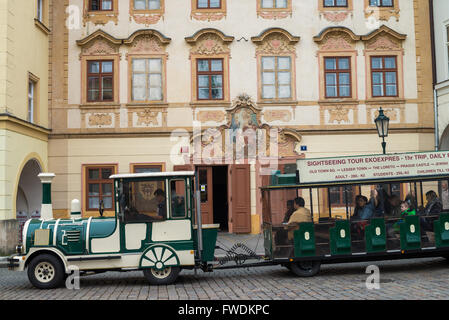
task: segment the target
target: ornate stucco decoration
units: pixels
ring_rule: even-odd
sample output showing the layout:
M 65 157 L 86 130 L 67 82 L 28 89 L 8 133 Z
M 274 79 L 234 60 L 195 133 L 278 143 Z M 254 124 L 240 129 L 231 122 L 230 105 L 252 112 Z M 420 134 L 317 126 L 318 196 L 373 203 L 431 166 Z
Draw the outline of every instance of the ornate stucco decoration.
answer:
M 89 126 L 94 127 L 107 126 L 111 126 L 112 124 L 112 116 L 109 114 L 93 113 L 95 114 L 90 115 L 88 119 L 88 122 Z
M 399 22 L 400 13 L 399 4 L 399 0 L 394 0 L 393 3 L 393 7 L 374 7 L 370 6 L 369 1 L 370 0 L 365 0 L 365 18 L 373 17 L 378 20 L 383 21 L 388 21 L 391 17 L 395 17 L 397 22 L 398 20 Z
M 207 29 L 203 29 L 194 34 L 193 36 L 185 38 L 186 42 L 190 44 L 192 47 L 190 50 L 190 54 L 206 55 L 229 54 L 230 52 L 229 45 L 234 39 L 234 37 L 224 35 L 221 31 L 216 29 L 208 28 Z
M 345 27 L 330 27 L 323 30 L 319 35 L 314 37 L 314 41 L 320 46 L 320 50 L 327 51 L 335 51 L 354 50 L 356 41 L 360 40 L 360 36 L 357 35 L 349 29 Z
M 147 26 L 158 23 L 161 19 L 163 19 L 165 11 L 165 0 L 160 0 L 160 8 L 158 9 L 146 10 L 138 10 L 134 9 L 134 1 L 129 1 L 130 3 L 130 14 L 129 21 L 135 20 L 134 21 L 139 24 L 143 24 Z
M 302 139 L 301 135 L 294 129 L 274 127 L 261 122 L 261 111 L 247 94 L 241 94 L 232 101 L 232 107 L 226 110 L 227 122 L 221 126 L 207 129 L 201 132 L 201 136 L 197 135 L 191 137 L 191 145 L 199 143 L 203 151 L 204 157 L 204 149 L 209 160 L 223 160 L 231 157 L 235 160 L 242 160 L 239 156 L 244 155 L 245 159 L 256 155 L 266 157 L 272 156 L 279 157 L 295 157 L 300 154 L 300 150 L 299 144 Z M 270 148 L 270 135 L 272 129 L 277 133 L 277 148 Z M 232 155 L 228 154 L 230 151 L 225 144 L 230 142 L 232 143 Z M 260 148 L 262 145 L 264 149 L 256 152 L 256 148 Z M 270 154 L 274 149 L 278 154 Z
M 315 0 L 318 1 L 318 10 L 321 18 L 323 18 L 329 22 L 338 23 L 342 22 L 348 18 L 348 17 L 353 15 L 353 0 L 347 0 L 347 6 L 345 7 L 325 7 L 324 5 L 324 1 L 322 0 Z
M 225 120 L 225 116 L 226 116 L 224 112 L 219 110 L 202 110 L 197 113 L 196 119 L 202 123 L 207 122 L 221 122 Z
M 257 46 L 256 50 L 256 54 L 272 54 L 276 55 L 285 54 L 291 54 L 296 55 L 296 49 L 295 45 L 299 42 L 300 38 L 292 35 L 287 31 L 283 29 L 279 28 L 273 28 L 266 30 L 258 36 L 250 38 Z
M 263 112 L 263 114 L 264 120 L 269 122 L 276 121 L 288 122 L 292 120 L 292 112 L 289 110 L 282 109 L 280 110 L 268 110 Z
M 265 19 L 275 20 L 287 18 L 287 17 L 292 16 L 292 0 L 287 0 L 287 7 L 285 8 L 262 8 L 262 0 L 257 0 L 257 16 L 262 18 Z
M 197 8 L 197 0 L 191 0 L 191 12 L 190 16 L 192 20 L 193 19 L 201 21 L 218 21 L 226 17 L 227 9 L 227 0 L 221 0 L 221 4 L 220 2 L 221 7 L 219 8 Z
M 372 32 L 367 35 L 361 37 L 362 41 L 366 42 L 365 46 L 367 50 L 379 50 L 383 51 L 398 50 L 402 50 L 402 43 L 406 38 L 406 34 L 401 34 L 395 31 L 384 25 L 383 24 L 380 28 Z
M 166 37 L 156 30 L 147 29 L 145 30 L 139 30 L 135 32 L 129 37 L 127 39 L 123 40 L 123 44 L 130 46 L 127 54 L 159 54 L 161 55 L 166 54 L 165 48 L 171 41 L 171 39 Z
M 160 112 L 156 111 L 151 111 L 150 109 L 146 109 L 143 111 L 135 113 L 137 114 L 137 125 L 139 126 L 144 125 L 148 126 L 151 125 L 158 126 L 159 124 L 158 120 L 158 116 Z
M 104 25 L 111 21 L 118 25 L 118 0 L 112 0 L 112 10 L 106 11 L 108 10 L 102 11 L 89 11 L 89 0 L 84 0 L 83 13 L 83 25 L 86 26 L 87 22 L 91 22 L 96 25 Z
M 81 52 L 80 57 L 84 55 L 90 55 L 88 56 L 97 55 L 101 56 L 104 55 L 114 55 L 119 53 L 119 47 L 122 41 L 113 37 L 100 29 L 96 31 L 90 35 L 81 40 L 78 40 L 77 43 L 81 48 Z
M 351 110 L 342 106 L 338 106 L 327 110 L 329 113 L 329 123 L 331 124 L 335 122 L 339 124 L 344 123 L 348 123 L 350 122 L 349 117 L 349 111 Z

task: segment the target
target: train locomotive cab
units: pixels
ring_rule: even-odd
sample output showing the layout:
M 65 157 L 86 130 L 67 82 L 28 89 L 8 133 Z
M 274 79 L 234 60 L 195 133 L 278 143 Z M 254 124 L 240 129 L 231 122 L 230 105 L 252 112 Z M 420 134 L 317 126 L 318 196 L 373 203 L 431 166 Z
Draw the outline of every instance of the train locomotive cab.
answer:
M 201 235 L 206 235 L 201 243 L 200 252 L 198 242 L 198 227 L 194 226 L 195 214 L 193 182 L 196 172 L 171 172 L 128 174 L 118 174 L 110 177 L 114 182 L 114 216 L 103 216 L 103 209 L 100 204 L 98 217 L 81 218 L 81 208 L 77 208 L 70 219 L 30 219 L 25 225 L 23 233 L 23 244 L 18 247 L 18 252 L 9 258 L 9 266 L 11 270 L 22 271 L 26 269 L 31 283 L 38 288 L 46 289 L 60 286 L 69 273 L 77 269 L 81 274 L 109 271 L 121 271 L 142 270 L 150 284 L 167 284 L 175 282 L 182 268 L 194 268 L 202 265 L 213 259 L 217 229 L 216 225 L 202 229 Z

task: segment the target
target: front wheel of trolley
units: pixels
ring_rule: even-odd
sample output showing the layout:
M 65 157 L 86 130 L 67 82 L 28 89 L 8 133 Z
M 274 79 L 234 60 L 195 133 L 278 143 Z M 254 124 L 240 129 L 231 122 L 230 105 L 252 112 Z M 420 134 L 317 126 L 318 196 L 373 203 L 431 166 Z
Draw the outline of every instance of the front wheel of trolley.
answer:
M 310 277 L 316 275 L 320 270 L 321 262 L 319 261 L 301 261 L 297 262 L 293 262 L 289 264 L 288 269 L 293 273 L 298 276 L 303 277 Z
M 143 270 L 144 275 L 150 284 L 155 285 L 166 285 L 171 284 L 175 282 L 180 272 L 180 268 L 178 267 L 166 267 L 162 269 L 151 268 Z
M 29 280 L 34 287 L 41 289 L 51 289 L 59 287 L 63 283 L 65 276 L 65 271 L 63 265 L 59 259 L 52 255 L 48 254 L 41 254 L 32 259 L 32 260 L 28 266 L 28 270 L 27 272 Z

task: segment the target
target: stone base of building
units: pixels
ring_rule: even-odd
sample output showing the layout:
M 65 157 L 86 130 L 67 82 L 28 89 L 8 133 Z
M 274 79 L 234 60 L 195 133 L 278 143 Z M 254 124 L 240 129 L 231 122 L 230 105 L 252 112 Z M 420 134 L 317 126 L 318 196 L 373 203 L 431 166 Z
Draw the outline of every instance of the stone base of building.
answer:
M 16 245 L 18 244 L 18 236 L 19 224 L 18 220 L 0 220 L 0 256 L 6 256 L 14 253 Z

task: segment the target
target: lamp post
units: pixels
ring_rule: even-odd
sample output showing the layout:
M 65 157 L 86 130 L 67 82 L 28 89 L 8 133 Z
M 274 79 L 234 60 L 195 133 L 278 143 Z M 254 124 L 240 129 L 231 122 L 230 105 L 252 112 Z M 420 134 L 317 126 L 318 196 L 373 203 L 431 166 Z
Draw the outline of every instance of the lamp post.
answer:
M 386 116 L 385 117 L 384 113 L 382 106 L 379 111 L 379 113 L 378 117 L 374 120 L 375 122 L 379 137 L 383 138 L 382 139 L 382 142 L 383 154 L 386 154 L 386 144 L 385 139 L 388 135 L 389 127 L 389 123 L 390 119 Z

